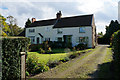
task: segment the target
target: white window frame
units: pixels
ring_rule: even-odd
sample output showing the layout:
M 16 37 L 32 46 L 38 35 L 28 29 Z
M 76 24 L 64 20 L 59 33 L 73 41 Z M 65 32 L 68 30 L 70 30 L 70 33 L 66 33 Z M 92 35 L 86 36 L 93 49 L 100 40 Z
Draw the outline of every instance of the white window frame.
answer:
M 29 33 L 34 33 L 35 31 L 35 29 L 29 29 Z

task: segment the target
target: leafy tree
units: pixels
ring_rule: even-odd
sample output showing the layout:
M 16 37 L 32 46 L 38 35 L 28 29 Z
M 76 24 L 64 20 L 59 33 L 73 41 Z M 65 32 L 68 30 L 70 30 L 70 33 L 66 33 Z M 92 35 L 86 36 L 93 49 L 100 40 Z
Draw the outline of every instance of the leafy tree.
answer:
M 120 25 L 117 20 L 114 21 L 112 20 L 109 25 L 110 26 L 106 26 L 106 35 L 105 33 L 104 38 L 107 42 L 105 43 L 108 43 L 109 45 L 111 37 L 113 33 L 119 30 L 120 30 Z
M 5 17 L 0 14 L 0 37 L 1 35 L 4 36 L 10 35 L 8 34 L 11 32 L 10 29 L 8 25 L 5 21 L 6 21 L 6 18 L 3 18 Z
M 9 23 L 10 31 L 12 31 L 8 34 L 11 36 L 16 36 L 24 30 L 17 25 L 17 20 L 12 16 L 8 16 L 7 18 Z
M 26 27 L 30 26 L 31 22 L 29 18 L 28 19 L 25 24 L 25 28 Z

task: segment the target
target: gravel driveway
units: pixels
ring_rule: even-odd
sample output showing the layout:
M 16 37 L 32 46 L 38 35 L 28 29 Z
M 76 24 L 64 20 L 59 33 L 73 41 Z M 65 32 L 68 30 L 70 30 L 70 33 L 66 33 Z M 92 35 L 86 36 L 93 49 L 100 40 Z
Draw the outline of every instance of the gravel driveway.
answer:
M 58 66 L 46 72 L 42 73 L 39 74 L 32 77 L 33 78 L 87 78 L 85 79 L 90 78 L 95 78 L 97 77 L 97 73 L 92 75 L 88 75 L 94 73 L 95 70 L 96 72 L 98 65 L 98 64 L 102 64 L 103 63 L 103 59 L 105 58 L 107 51 L 107 49 L 108 45 L 100 45 L 98 46 L 92 51 L 84 54 L 79 57 L 76 58 L 65 63 L 61 64 Z

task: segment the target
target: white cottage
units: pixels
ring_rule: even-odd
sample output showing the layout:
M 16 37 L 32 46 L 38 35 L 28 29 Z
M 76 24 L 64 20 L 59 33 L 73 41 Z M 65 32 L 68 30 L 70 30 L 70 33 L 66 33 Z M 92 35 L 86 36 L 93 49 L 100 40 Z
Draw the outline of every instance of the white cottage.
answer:
M 32 18 L 32 24 L 30 26 L 26 27 L 25 34 L 25 36 L 30 38 L 31 39 L 31 43 L 34 44 L 38 44 L 42 43 L 42 42 L 47 40 L 50 41 L 58 41 L 71 42 L 72 44 L 72 46 L 74 46 L 80 43 L 83 43 L 84 42 L 88 44 L 88 47 L 95 47 L 96 45 L 96 28 L 94 20 L 94 18 L 93 14 L 89 15 L 74 16 L 70 17 L 63 17 L 63 18 L 61 17 L 62 15 L 60 10 L 56 15 L 56 18 L 54 19 L 42 20 L 38 21 L 37 22 L 35 18 Z

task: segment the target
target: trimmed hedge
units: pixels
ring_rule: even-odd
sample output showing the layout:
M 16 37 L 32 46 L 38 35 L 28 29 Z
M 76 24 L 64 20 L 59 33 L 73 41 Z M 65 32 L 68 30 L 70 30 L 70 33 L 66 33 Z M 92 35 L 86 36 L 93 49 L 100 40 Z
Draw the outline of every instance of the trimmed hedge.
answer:
M 29 38 L 21 37 L 23 38 L 15 37 L 11 37 L 13 38 L 9 37 L 7 38 L 2 38 L 2 79 L 7 80 L 11 79 L 12 80 L 19 80 L 21 77 L 21 57 L 20 52 L 26 52 L 26 51 L 28 48 L 28 44 L 30 43 L 30 39 Z
M 111 45 L 114 53 L 113 54 L 113 59 L 115 60 L 113 60 L 115 72 L 114 71 L 116 78 L 119 78 L 120 80 L 119 74 L 120 76 L 120 30 L 119 30 L 113 34 L 112 37 L 112 41 Z

